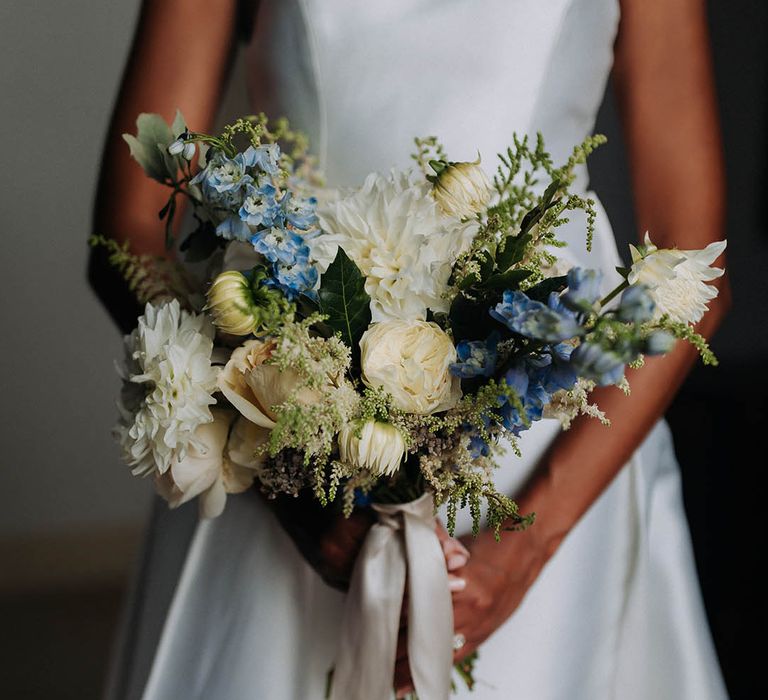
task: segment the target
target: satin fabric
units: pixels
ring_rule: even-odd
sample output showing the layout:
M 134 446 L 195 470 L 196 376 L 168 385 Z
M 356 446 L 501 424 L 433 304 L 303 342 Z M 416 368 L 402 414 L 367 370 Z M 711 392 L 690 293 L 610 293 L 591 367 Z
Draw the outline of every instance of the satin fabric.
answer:
M 427 493 L 416 500 L 405 504 L 373 504 L 379 520 L 370 529 L 356 562 L 345 604 L 333 677 L 331 700 L 362 698 L 369 700 L 388 700 L 391 695 L 401 611 L 407 581 L 408 603 L 408 657 L 416 694 L 423 700 L 445 700 L 449 697 L 453 654 L 453 614 L 444 555 L 435 531 L 434 502 L 431 494 Z
M 485 166 L 492 172 L 494 155 L 511 143 L 513 133 L 543 133 L 556 161 L 564 161 L 573 145 L 591 132 L 612 60 L 612 47 L 619 17 L 617 0 L 263 0 L 248 60 L 253 109 L 285 115 L 310 134 L 331 185 L 358 184 L 369 171 L 408 165 L 414 135 L 439 135 L 452 160 L 473 160 L 479 148 Z M 719 700 L 726 696 L 702 606 L 681 499 L 679 474 L 668 427 L 660 420 L 619 475 L 562 543 L 514 615 L 483 645 L 476 672 L 478 686 L 472 694 L 459 687 L 456 698 L 539 700 Z M 344 596 L 324 585 L 302 559 L 265 506 L 253 494 L 231 498 L 222 517 L 198 525 L 180 577 L 174 561 L 189 532 L 184 515 L 163 513 L 149 542 L 143 574 L 139 578 L 122 655 L 115 668 L 112 697 L 151 700 L 318 700 L 324 697 L 326 675 L 336 656 Z M 593 253 L 586 252 L 581 221 L 566 228 L 567 254 L 573 261 L 604 270 L 607 287 L 616 281 L 614 266 L 620 263 L 609 222 L 599 205 Z M 497 477 L 500 486 L 513 495 L 560 429 L 547 419 L 535 425 L 522 439 L 523 459 L 507 456 Z M 574 187 L 587 195 L 588 172 L 582 167 Z M 459 519 L 459 531 L 469 531 L 467 515 Z M 179 576 L 173 596 L 169 582 Z

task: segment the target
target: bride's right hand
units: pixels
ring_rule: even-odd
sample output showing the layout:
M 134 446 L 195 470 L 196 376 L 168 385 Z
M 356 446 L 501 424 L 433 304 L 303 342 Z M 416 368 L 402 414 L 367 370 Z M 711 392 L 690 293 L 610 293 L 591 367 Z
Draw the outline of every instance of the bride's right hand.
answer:
M 355 562 L 369 529 L 377 521 L 371 509 L 356 509 L 349 518 L 323 508 L 309 496 L 296 498 L 280 498 L 270 501 L 276 515 L 304 558 L 329 586 L 345 592 L 348 588 Z M 465 566 L 469 559 L 469 552 L 459 540 L 450 536 L 440 521 L 436 521 L 436 532 L 445 557 L 451 590 L 459 590 L 463 582 L 450 572 Z

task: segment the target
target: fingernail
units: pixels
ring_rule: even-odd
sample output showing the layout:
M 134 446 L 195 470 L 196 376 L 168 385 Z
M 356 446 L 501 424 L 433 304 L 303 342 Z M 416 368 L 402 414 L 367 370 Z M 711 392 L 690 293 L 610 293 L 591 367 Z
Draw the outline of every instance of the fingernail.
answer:
M 465 555 L 461 554 L 454 554 L 448 558 L 447 563 L 447 567 L 448 571 L 452 571 L 459 568 L 464 567 L 467 563 L 468 559 Z
M 465 589 L 467 584 L 465 579 L 457 577 L 452 577 L 449 581 L 449 590 L 452 592 L 456 592 L 461 591 Z

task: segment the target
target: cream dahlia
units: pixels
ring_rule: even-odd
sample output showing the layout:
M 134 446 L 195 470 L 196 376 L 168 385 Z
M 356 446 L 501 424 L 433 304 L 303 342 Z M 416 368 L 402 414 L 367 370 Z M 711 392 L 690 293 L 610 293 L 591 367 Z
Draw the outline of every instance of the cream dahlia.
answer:
M 387 176 L 372 174 L 367 177 L 362 187 L 332 202 L 321 203 L 318 210 L 321 226 L 330 235 L 325 239 L 341 247 L 366 276 L 366 291 L 370 295 L 373 322 L 391 319 L 425 320 L 428 308 L 434 311 L 448 311 L 446 295 L 452 262 L 470 245 L 477 224 L 461 222 L 458 218 L 446 215 L 432 196 L 430 183 L 408 171 L 393 171 Z
M 182 311 L 177 300 L 155 306 L 147 303 L 144 316 L 140 317 L 137 328 L 125 339 L 126 363 L 121 373 L 125 382 L 119 406 L 121 418 L 114 432 L 123 450 L 124 459 L 137 475 L 166 472 L 174 459 L 182 459 L 199 425 L 213 421 L 210 406 L 216 402 L 212 395 L 216 388 L 217 371 L 211 364 L 213 327 L 205 316 Z

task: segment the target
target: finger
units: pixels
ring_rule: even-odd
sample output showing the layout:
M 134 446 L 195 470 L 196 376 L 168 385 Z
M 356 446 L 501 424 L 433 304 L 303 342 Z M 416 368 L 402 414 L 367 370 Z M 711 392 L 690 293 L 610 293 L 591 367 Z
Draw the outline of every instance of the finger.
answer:
M 464 554 L 467 558 L 470 556 L 470 552 L 460 540 L 450 535 L 440 521 L 436 521 L 435 530 L 437 536 L 443 548 L 444 552 L 456 552 Z
M 467 583 L 466 579 L 461 577 L 454 574 L 449 573 L 448 577 L 449 587 L 449 591 L 452 593 L 457 593 L 462 591 L 466 589 Z

